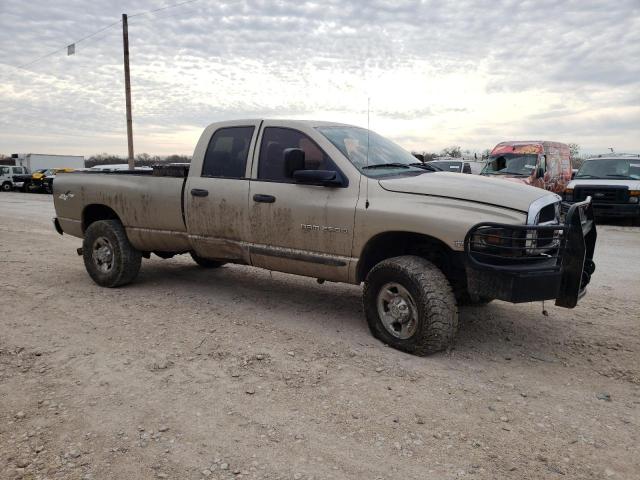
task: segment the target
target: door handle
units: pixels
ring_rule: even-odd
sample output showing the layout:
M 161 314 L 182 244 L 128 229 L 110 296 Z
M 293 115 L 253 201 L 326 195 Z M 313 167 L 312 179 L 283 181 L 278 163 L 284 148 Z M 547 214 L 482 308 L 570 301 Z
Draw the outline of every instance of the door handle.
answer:
M 208 196 L 208 190 L 200 189 L 195 189 L 195 188 L 191 190 L 191 195 L 193 196 L 200 197 L 204 197 Z
M 271 195 L 260 194 L 256 194 L 252 197 L 255 202 L 268 203 L 274 203 L 276 199 L 276 197 Z

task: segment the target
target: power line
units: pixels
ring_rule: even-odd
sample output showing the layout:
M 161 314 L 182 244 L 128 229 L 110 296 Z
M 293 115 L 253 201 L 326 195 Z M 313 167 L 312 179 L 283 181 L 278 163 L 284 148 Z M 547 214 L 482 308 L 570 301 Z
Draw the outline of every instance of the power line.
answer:
M 14 66 L 14 68 L 24 69 L 59 52 L 66 50 L 69 45 L 76 45 L 97 35 L 102 32 L 122 23 L 122 19 L 117 21 L 102 28 L 90 34 L 75 41 L 71 42 L 63 47 L 58 48 L 48 53 L 23 64 Z M 145 15 L 152 15 L 158 12 L 178 7 L 199 1 L 200 0 L 188 0 L 179 3 L 168 5 L 144 12 L 128 15 L 129 18 Z
M 188 0 L 183 2 L 175 4 L 169 5 L 155 9 L 146 12 L 142 12 L 134 14 L 128 15 L 129 18 L 131 18 L 143 15 L 154 14 L 157 12 L 173 8 L 192 3 L 199 1 L 200 0 Z
M 64 46 L 53 51 L 49 53 L 24 64 L 17 66 L 17 68 L 23 69 L 34 64 L 59 52 L 67 49 L 67 46 Z M 80 39 L 70 43 L 69 45 L 76 44 L 80 43 L 100 33 L 117 25 L 121 23 L 121 19 L 88 35 Z

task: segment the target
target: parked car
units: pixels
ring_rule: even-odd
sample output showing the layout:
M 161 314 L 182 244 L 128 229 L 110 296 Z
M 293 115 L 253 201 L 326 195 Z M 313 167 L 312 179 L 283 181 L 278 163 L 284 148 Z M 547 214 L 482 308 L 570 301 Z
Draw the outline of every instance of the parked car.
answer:
M 81 172 L 61 176 L 53 183 L 56 231 L 82 238 L 81 254 L 90 277 L 100 286 L 117 287 L 135 280 L 143 259 L 154 253 L 162 258 L 188 253 L 203 268 L 217 268 L 226 263 L 237 263 L 337 282 L 363 284 L 364 313 L 373 334 L 387 345 L 422 356 L 450 347 L 458 326 L 457 302 L 483 304 L 497 298 L 513 303 L 554 299 L 557 306 L 573 308 L 583 294 L 595 267 L 592 260 L 597 235 L 589 202 L 576 203 L 561 221 L 560 196 L 536 188 L 474 175 L 453 175 L 435 170 L 389 140 L 363 128 L 325 122 L 278 120 L 243 120 L 212 124 L 203 131 L 189 167 L 155 167 L 154 172 L 126 171 L 103 173 Z M 224 281 L 224 275 L 207 278 L 206 282 Z
M 640 224 L 640 155 L 616 154 L 610 154 L 591 158 L 585 160 L 575 177 L 568 185 L 564 193 L 565 202 L 580 202 L 588 197 L 592 198 L 596 216 L 605 217 L 629 218 Z
M 470 163 L 452 158 L 450 159 L 436 159 L 427 163 L 436 167 L 442 171 L 446 171 L 458 173 L 472 173 Z
M 8 192 L 14 189 L 21 189 L 24 187 L 25 179 L 29 176 L 29 172 L 27 168 L 23 166 L 0 165 L 0 189 L 5 192 Z
M 541 188 L 559 194 L 563 193 L 572 176 L 572 167 L 569 146 L 562 143 L 546 141 L 512 141 L 500 143 L 494 147 L 485 166 L 480 174 L 486 176 L 493 176 Z

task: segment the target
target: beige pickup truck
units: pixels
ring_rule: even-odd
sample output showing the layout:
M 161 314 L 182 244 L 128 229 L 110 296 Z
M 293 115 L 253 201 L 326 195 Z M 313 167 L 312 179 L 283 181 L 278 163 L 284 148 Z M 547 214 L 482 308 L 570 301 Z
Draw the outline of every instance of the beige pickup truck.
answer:
M 134 280 L 143 260 L 153 253 L 162 258 L 188 253 L 203 268 L 217 268 L 227 263 L 238 263 L 335 282 L 364 283 L 364 311 L 372 333 L 384 343 L 421 356 L 450 347 L 458 328 L 458 304 L 484 304 L 496 298 L 513 303 L 555 299 L 558 306 L 573 308 L 578 302 L 595 268 L 592 259 L 597 235 L 589 199 L 564 212 L 559 197 L 544 190 L 484 177 L 435 171 L 389 140 L 363 128 L 327 122 L 272 120 L 240 120 L 213 124 L 206 128 L 196 147 L 191 164 L 157 167 L 153 171 L 79 172 L 56 177 L 53 185 L 57 231 L 84 239 L 80 252 L 89 275 L 99 285 L 116 288 Z

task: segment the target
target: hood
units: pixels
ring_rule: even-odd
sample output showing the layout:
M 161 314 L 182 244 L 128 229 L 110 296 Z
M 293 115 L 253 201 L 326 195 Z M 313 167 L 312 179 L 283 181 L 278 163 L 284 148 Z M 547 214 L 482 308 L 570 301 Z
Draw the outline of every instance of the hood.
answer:
M 385 179 L 378 180 L 381 187 L 389 191 L 412 194 L 427 195 L 452 198 L 494 205 L 501 207 L 527 212 L 531 203 L 539 198 L 553 194 L 542 189 L 525 185 L 519 182 L 506 182 L 502 179 L 497 179 L 474 175 L 468 175 L 446 172 L 434 172 L 416 176 Z
M 629 188 L 629 190 L 640 190 L 640 180 L 628 179 L 573 179 L 567 186 L 567 188 L 572 189 L 576 188 L 578 186 L 625 186 Z
M 500 176 L 494 178 L 499 178 L 508 181 L 520 184 L 527 185 L 531 185 L 531 181 L 530 177 L 525 177 Z

